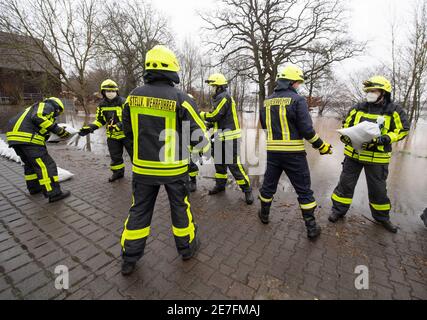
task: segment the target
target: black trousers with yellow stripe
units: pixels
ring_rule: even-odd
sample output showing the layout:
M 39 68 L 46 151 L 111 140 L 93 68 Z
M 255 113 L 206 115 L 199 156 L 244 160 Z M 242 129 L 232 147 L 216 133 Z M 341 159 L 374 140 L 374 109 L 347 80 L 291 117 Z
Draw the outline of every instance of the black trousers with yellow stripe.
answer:
M 161 185 L 146 184 L 133 178 L 133 204 L 130 210 L 128 218 L 125 223 L 125 225 L 121 240 L 123 260 L 130 262 L 136 262 L 143 257 L 147 239 L 150 234 L 151 223 L 154 211 L 156 201 Z M 196 242 L 197 232 L 192 213 L 187 186 L 188 177 L 185 177 L 171 183 L 165 184 L 165 188 L 168 195 L 171 210 L 172 224 L 172 229 L 175 239 L 177 250 L 182 255 L 192 253 L 196 246 Z
M 378 221 L 386 221 L 390 220 L 390 215 L 391 205 L 390 200 L 387 195 L 387 186 L 386 182 L 388 177 L 388 164 L 365 164 L 351 158 L 346 157 L 343 163 L 343 169 L 338 186 L 336 188 L 332 196 L 333 207 L 332 209 L 334 213 L 343 216 L 348 212 L 352 203 L 354 192 L 362 170 L 364 169 L 367 181 L 371 212 L 374 219 Z
M 231 172 L 240 188 L 241 188 L 243 192 L 248 192 L 252 191 L 250 180 L 241 162 L 240 157 L 240 139 L 238 139 L 223 141 L 216 139 L 214 145 L 214 157 L 216 173 L 215 176 L 217 186 L 222 188 L 226 186 L 228 178 L 227 169 Z
M 305 221 L 309 221 L 314 219 L 314 212 L 317 205 L 313 192 L 311 189 L 311 178 L 306 153 L 294 153 L 276 152 L 278 153 L 269 152 L 267 158 L 267 167 L 264 179 L 263 185 L 260 191 L 260 200 L 267 204 L 271 203 L 277 191 L 278 186 L 282 173 L 285 172 L 298 195 L 298 200 Z
M 120 171 L 125 172 L 125 167 L 123 157 L 124 148 L 132 159 L 133 152 L 132 149 L 132 144 L 130 140 L 126 138 L 117 140 L 116 139 L 108 138 L 107 143 L 111 159 L 111 170 L 114 172 Z
M 56 163 L 48 153 L 46 146 L 26 145 L 14 145 L 13 147 L 15 151 L 24 163 L 25 180 L 26 180 L 27 187 L 30 193 L 34 194 L 42 191 L 46 197 L 51 197 L 60 194 L 61 192 L 60 186 L 58 180 L 58 173 Z

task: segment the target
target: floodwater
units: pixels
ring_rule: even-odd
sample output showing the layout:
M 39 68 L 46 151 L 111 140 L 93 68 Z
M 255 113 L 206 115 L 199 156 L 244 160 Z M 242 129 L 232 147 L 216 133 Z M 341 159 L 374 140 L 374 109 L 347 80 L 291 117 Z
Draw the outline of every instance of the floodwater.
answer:
M 427 121 L 421 119 L 407 139 L 395 145 L 393 159 L 390 165 L 390 173 L 388 181 L 389 196 L 392 200 L 393 210 L 397 213 L 405 215 L 419 215 L 427 206 L 427 138 Z M 332 144 L 334 148 L 334 154 L 330 156 L 320 156 L 318 151 L 307 145 L 308 156 L 312 179 L 312 185 L 316 198 L 320 205 L 326 206 L 330 205 L 330 197 L 337 184 L 341 173 L 344 147 L 336 130 L 341 127 L 341 121 L 333 117 L 318 117 L 313 114 L 313 120 L 317 131 L 323 139 Z M 252 182 L 255 188 L 261 187 L 263 176 L 265 171 L 266 155 L 264 150 L 265 140 L 263 133 L 258 130 L 258 115 L 254 113 L 244 113 L 240 115 L 242 127 L 250 130 L 243 138 L 242 149 L 242 161 L 248 167 Z M 106 146 L 105 130 L 101 129 L 94 134 L 78 140 L 75 144 L 79 149 L 88 150 L 95 153 L 109 155 Z M 355 194 L 353 206 L 369 214 L 369 202 L 365 176 L 362 172 Z M 205 161 L 200 169 L 203 185 L 213 186 L 214 167 L 211 161 Z M 278 192 L 287 195 L 285 199 L 292 199 L 296 202 L 296 196 L 286 176 L 283 174 Z M 66 121 L 79 129 L 85 121 L 85 116 L 67 115 Z M 87 118 L 86 122 L 94 119 Z
M 427 138 L 427 121 L 421 119 L 417 125 L 411 132 L 407 139 L 395 145 L 388 183 L 389 196 L 392 200 L 393 210 L 396 214 L 412 216 L 419 215 L 427 206 Z M 317 200 L 320 206 L 330 207 L 330 197 L 338 182 L 342 167 L 342 162 L 344 158 L 343 151 L 344 147 L 336 130 L 341 127 L 341 122 L 333 117 L 317 117 L 313 114 L 313 120 L 317 131 L 323 139 L 332 144 L 334 148 L 334 154 L 330 156 L 322 156 L 307 143 L 308 157 L 311 169 L 312 185 Z M 265 140 L 264 134 L 258 130 L 258 115 L 254 113 L 244 113 L 240 115 L 242 127 L 248 129 L 242 144 L 242 161 L 248 168 L 253 184 L 256 189 L 261 185 L 265 169 L 266 155 L 264 150 Z M 107 156 L 108 152 L 106 142 L 105 129 L 101 129 L 86 137 L 73 140 L 72 145 L 79 149 Z M 355 194 L 353 206 L 369 215 L 369 203 L 365 177 L 362 172 Z M 200 169 L 202 186 L 208 187 L 213 186 L 214 167 L 211 161 L 205 161 Z M 93 116 L 89 117 L 79 114 L 68 113 L 59 121 L 69 123 L 78 130 L 84 123 L 89 123 L 94 120 Z M 277 194 L 296 204 L 296 196 L 286 176 L 283 174 Z

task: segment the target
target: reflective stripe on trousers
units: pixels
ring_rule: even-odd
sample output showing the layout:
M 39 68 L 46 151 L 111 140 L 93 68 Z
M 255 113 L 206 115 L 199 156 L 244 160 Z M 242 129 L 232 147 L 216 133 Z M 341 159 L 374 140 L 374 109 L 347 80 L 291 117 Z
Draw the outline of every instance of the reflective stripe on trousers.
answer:
M 343 168 L 338 185 L 334 191 L 332 198 L 333 206 L 332 210 L 336 213 L 343 216 L 348 212 L 352 203 L 354 192 L 362 170 L 364 169 L 366 177 L 371 211 L 373 218 L 379 221 L 385 221 L 389 220 L 389 213 L 391 209 L 391 204 L 387 194 L 387 190 L 388 164 L 365 164 L 351 158 L 346 157 L 343 163 Z
M 134 200 L 127 219 L 125 225 L 121 240 L 123 260 L 135 262 L 142 258 L 145 251 L 146 241 L 150 233 L 151 222 L 157 197 L 160 189 L 160 185 L 152 185 L 143 183 L 134 178 L 133 183 L 133 194 Z M 192 249 L 197 233 L 191 209 L 191 205 L 188 197 L 187 182 L 186 177 L 165 185 L 168 196 L 171 209 L 172 225 L 172 229 L 177 249 L 180 254 L 185 254 Z

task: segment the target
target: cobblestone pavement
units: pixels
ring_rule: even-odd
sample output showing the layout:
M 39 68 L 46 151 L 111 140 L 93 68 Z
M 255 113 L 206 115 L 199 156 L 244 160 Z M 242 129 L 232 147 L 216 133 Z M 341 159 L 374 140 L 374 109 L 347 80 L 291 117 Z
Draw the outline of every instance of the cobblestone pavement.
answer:
M 305 229 L 296 205 L 295 195 L 282 195 L 277 198 L 272 214 L 272 223 L 268 226 L 261 225 L 256 215 L 257 206 L 248 207 L 244 204 L 242 194 L 231 184 L 226 194 L 212 199 L 205 195 L 214 180 L 204 179 L 200 189 L 191 199 L 195 217 L 200 227 L 202 246 L 197 258 L 184 263 L 177 254 L 171 230 L 169 205 L 164 190 L 159 196 L 146 253 L 133 277 L 125 278 L 120 275 L 120 252 L 119 237 L 131 201 L 129 169 L 125 180 L 112 184 L 106 183 L 109 175 L 109 159 L 63 146 L 49 147 L 58 165 L 77 174 L 74 179 L 63 184 L 63 188 L 72 191 L 73 195 L 63 202 L 49 205 L 42 196 L 31 196 L 27 193 L 23 179 L 23 169 L 15 163 L 0 158 L 0 299 L 286 299 L 427 299 L 427 233 L 418 217 L 394 217 L 401 228 L 399 235 L 391 235 L 359 214 L 351 214 L 344 223 L 332 225 L 327 222 L 328 207 L 318 211 L 324 234 L 313 244 L 306 239 Z M 70 289 L 66 291 L 55 290 L 55 267 L 64 264 L 70 269 Z M 370 289 L 362 291 L 355 290 L 355 268 L 359 265 L 368 265 L 370 273 Z

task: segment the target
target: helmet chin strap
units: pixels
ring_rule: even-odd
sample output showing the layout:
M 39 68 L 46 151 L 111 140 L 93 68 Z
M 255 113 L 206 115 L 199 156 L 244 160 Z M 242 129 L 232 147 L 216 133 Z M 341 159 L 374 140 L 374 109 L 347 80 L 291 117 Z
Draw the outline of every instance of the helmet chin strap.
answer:
M 375 104 L 379 104 L 383 101 L 385 96 L 384 92 L 381 93 L 381 94 L 375 103 Z

